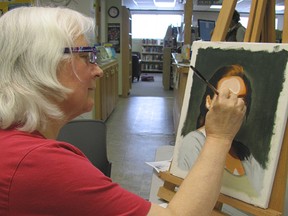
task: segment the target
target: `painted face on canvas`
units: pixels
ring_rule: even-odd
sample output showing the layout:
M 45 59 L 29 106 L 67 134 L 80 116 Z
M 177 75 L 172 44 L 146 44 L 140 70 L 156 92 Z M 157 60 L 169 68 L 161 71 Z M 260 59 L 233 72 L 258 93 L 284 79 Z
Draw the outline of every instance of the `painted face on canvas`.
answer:
M 242 78 L 238 76 L 228 76 L 230 77 L 225 77 L 220 80 L 217 85 L 217 89 L 219 90 L 224 87 L 230 89 L 230 91 L 237 95 L 239 98 L 243 98 L 245 97 L 247 93 L 247 89 L 244 82 Z M 209 110 L 209 108 L 211 104 L 211 100 L 212 100 L 209 95 L 207 95 L 206 100 L 206 106 Z
M 229 77 L 225 77 L 221 79 L 218 83 L 217 88 L 219 90 L 224 87 L 228 88 L 232 92 L 237 95 L 239 96 L 237 97 L 242 97 L 246 96 L 247 90 L 244 82 L 242 78 L 238 76 L 231 76 Z

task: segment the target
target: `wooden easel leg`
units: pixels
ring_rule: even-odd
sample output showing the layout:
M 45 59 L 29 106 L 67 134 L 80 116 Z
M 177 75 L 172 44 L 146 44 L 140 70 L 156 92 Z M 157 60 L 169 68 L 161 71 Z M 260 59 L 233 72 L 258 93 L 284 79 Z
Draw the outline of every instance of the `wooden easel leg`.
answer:
M 276 41 L 275 22 L 275 8 L 276 0 L 271 0 L 267 2 L 266 11 L 264 18 L 264 23 L 261 35 L 261 42 L 268 42 L 275 43 Z
M 259 0 L 257 1 L 255 17 L 253 26 L 253 30 L 251 36 L 250 42 L 259 42 L 260 38 L 260 35 L 263 27 L 264 21 L 264 17 L 266 9 L 267 1 L 268 0 Z
M 184 44 L 189 44 L 190 46 L 192 42 L 191 39 L 191 31 L 192 17 L 193 5 L 193 1 L 191 0 L 187 0 L 185 5 L 184 8 L 184 24 L 185 22 L 184 31 Z
M 244 42 L 250 42 L 251 40 L 252 31 L 253 31 L 255 17 L 257 5 L 257 0 L 252 0 L 251 6 L 250 9 L 250 13 L 248 21 L 248 25 L 245 33 Z
M 219 14 L 214 31 L 212 36 L 211 41 L 224 41 L 234 12 L 236 6 L 237 0 L 223 0 L 222 7 Z

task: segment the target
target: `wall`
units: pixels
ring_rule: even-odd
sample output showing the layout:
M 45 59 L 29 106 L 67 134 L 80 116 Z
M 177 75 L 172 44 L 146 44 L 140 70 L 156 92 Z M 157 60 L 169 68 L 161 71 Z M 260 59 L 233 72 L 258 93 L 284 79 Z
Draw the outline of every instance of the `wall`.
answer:
M 100 34 L 100 42 L 102 43 L 106 42 L 107 34 L 107 29 L 105 23 L 107 23 L 106 10 L 107 12 L 106 4 L 106 0 L 101 0 L 100 4 L 101 10 L 101 15 L 100 20 L 101 18 Z
M 79 11 L 80 12 L 86 15 L 91 17 L 95 17 L 95 11 L 93 6 L 94 4 L 94 0 L 73 0 L 68 4 L 67 8 L 68 8 Z M 65 1 L 58 1 L 60 3 L 54 3 L 57 1 L 46 0 L 35 0 L 36 5 L 47 6 L 65 6 L 63 2 Z
M 58 1 L 55 3 L 57 1 L 46 0 L 35 0 L 35 4 L 39 6 L 49 6 L 56 7 L 54 6 L 66 7 L 77 11 L 87 16 L 91 17 L 95 19 L 95 13 L 94 4 L 94 0 L 73 0 L 66 6 L 64 3 L 67 1 Z M 96 36 L 95 38 L 96 33 L 95 32 L 91 35 L 90 36 L 92 45 L 93 44 L 94 44 L 96 40 L 95 41 Z

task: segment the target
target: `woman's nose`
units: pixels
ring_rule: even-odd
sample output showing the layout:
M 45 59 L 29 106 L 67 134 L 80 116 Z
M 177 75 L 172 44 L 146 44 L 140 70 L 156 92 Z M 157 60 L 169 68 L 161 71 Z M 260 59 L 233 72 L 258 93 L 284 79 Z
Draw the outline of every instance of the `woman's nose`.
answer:
M 96 65 L 92 65 L 94 66 L 93 75 L 95 77 L 102 77 L 103 75 L 103 71 L 99 66 L 98 64 L 94 64 Z

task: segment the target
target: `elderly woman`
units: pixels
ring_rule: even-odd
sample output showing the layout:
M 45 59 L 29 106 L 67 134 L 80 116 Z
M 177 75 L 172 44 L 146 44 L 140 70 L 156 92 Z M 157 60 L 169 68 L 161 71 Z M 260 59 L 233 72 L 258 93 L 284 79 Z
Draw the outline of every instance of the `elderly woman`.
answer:
M 56 141 L 57 134 L 63 125 L 77 116 L 92 109 L 93 105 L 93 95 L 95 88 L 95 78 L 102 76 L 102 71 L 97 64 L 95 48 L 89 46 L 89 36 L 93 30 L 94 23 L 88 18 L 75 11 L 57 8 L 25 7 L 12 10 L 3 15 L 0 20 L 0 122 L 0 215 L 142 215 L 189 215 L 210 214 L 219 194 L 220 186 L 226 155 L 229 150 L 231 143 L 241 124 L 246 108 L 243 101 L 227 89 L 221 90 L 218 96 L 213 99 L 210 109 L 206 117 L 206 129 L 207 133 L 206 144 L 196 164 L 167 208 L 163 208 L 127 191 L 112 181 L 91 164 L 87 158 L 79 150 L 68 143 Z

